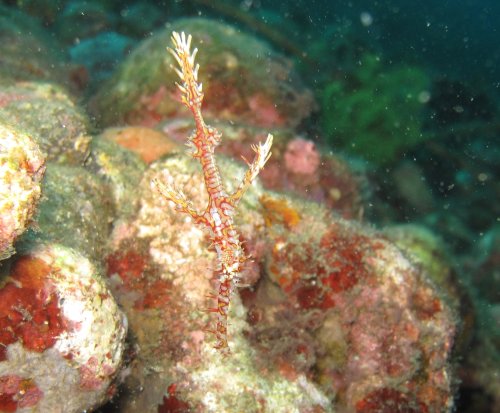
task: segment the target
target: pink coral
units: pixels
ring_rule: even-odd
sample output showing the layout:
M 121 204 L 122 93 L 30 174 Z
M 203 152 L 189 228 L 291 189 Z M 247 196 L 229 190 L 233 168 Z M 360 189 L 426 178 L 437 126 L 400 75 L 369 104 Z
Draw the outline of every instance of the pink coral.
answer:
M 311 175 L 316 173 L 320 164 L 320 155 L 316 148 L 316 145 L 311 141 L 306 140 L 302 138 L 295 138 L 288 143 L 284 157 L 286 169 L 292 173 L 298 174 Z

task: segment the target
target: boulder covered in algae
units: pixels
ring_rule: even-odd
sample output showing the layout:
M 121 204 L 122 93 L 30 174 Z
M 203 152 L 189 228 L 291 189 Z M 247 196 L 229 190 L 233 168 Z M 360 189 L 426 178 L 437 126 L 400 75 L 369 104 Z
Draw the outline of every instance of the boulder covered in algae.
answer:
M 110 398 L 113 393 L 112 384 L 121 366 L 126 330 L 126 321 L 96 268 L 90 261 L 74 250 L 55 244 L 36 244 L 16 256 L 9 264 L 2 267 L 2 281 L 0 292 L 0 412 L 46 412 L 75 413 L 91 410 Z
M 113 204 L 106 183 L 80 166 L 63 165 L 49 162 L 45 171 L 44 159 L 37 146 L 28 136 L 2 125 L 0 129 L 1 165 L 1 209 L 2 237 L 9 234 L 9 253 L 14 251 L 10 244 L 15 241 L 16 255 L 0 263 L 0 411 L 13 412 L 74 412 L 89 411 L 112 398 L 115 388 L 115 378 L 120 370 L 125 346 L 126 320 L 102 279 L 99 268 L 114 211 Z M 22 234 L 30 219 L 36 223 Z
M 115 227 L 107 260 L 107 272 L 114 292 L 128 316 L 137 351 L 125 383 L 126 390 L 116 402 L 122 412 L 168 412 L 177 407 L 203 412 L 322 412 L 345 411 L 361 413 L 394 411 L 438 413 L 452 411 L 453 397 L 450 358 L 456 322 L 454 312 L 423 270 L 411 263 L 399 249 L 373 230 L 342 220 L 320 205 L 267 191 L 258 184 L 253 186 L 242 200 L 235 218 L 247 253 L 252 255 L 242 276 L 243 286 L 232 297 L 229 315 L 229 340 L 232 353 L 227 359 L 211 347 L 214 340 L 206 331 L 212 324 L 211 316 L 202 310 L 213 305 L 205 297 L 211 290 L 215 252 L 207 248 L 208 239 L 202 230 L 194 225 L 190 217 L 176 212 L 149 183 L 156 177 L 181 189 L 201 212 L 206 205 L 207 198 L 202 177 L 191 159 L 173 154 L 149 167 L 141 183 L 139 214 Z M 233 162 L 220 157 L 219 161 L 229 191 L 234 188 L 244 171 Z
M 31 32 L 29 17 L 24 21 L 6 18 L 5 11 L 0 5 L 0 51 L 2 63 L 0 69 L 0 260 L 0 396 L 0 412 L 72 412 L 91 411 L 112 397 L 116 389 L 115 380 L 120 370 L 125 346 L 126 320 L 102 279 L 99 266 L 114 213 L 114 203 L 104 179 L 82 167 L 91 147 L 87 116 L 63 86 L 49 82 L 63 79 L 56 59 L 39 41 L 44 37 L 36 31 Z
M 14 251 L 13 243 L 26 229 L 35 212 L 41 193 L 41 182 L 45 169 L 45 160 L 38 146 L 31 136 L 6 123 L 0 122 L 0 259 L 8 258 Z
M 97 176 L 91 173 L 82 167 L 77 167 L 64 165 L 48 164 L 43 186 L 43 196 L 36 215 L 37 228 L 27 234 L 21 240 L 21 245 L 34 239 L 38 241 L 55 242 L 73 248 L 86 257 L 98 263 L 102 259 L 114 214 L 113 200 L 110 195 L 109 187 Z
M 351 222 L 341 220 L 315 205 L 275 195 L 275 201 L 284 204 L 277 212 L 274 208 L 263 213 L 269 216 L 265 260 L 266 276 L 258 289 L 246 298 L 254 314 L 254 326 L 251 340 L 278 366 L 284 364 L 296 374 L 313 368 L 324 389 L 333 396 L 339 410 L 362 412 L 450 412 L 453 406 L 453 391 L 450 358 L 456 327 L 456 316 L 442 290 L 437 290 L 427 273 L 418 265 L 414 265 L 397 247 L 381 235 Z
M 19 82 L 6 86 L 0 86 L 0 119 L 15 125 L 32 136 L 46 157 L 47 161 L 77 165 L 81 165 L 88 155 L 91 138 L 87 130 L 89 122 L 87 116 L 76 103 L 74 98 L 62 87 L 52 83 L 34 82 Z
M 245 338 L 249 328 L 246 319 L 246 310 L 238 296 L 234 297 L 230 315 L 232 355 L 224 360 L 221 354 L 212 348 L 213 339 L 205 330 L 212 322 L 211 317 L 201 310 L 210 304 L 205 296 L 212 288 L 212 272 L 208 269 L 214 265 L 215 252 L 207 248 L 206 234 L 192 223 L 190 218 L 176 212 L 149 183 L 156 177 L 180 187 L 201 211 L 207 201 L 203 180 L 191 158 L 172 155 L 151 165 L 142 182 L 140 208 L 137 216 L 116 226 L 111 242 L 112 251 L 107 260 L 107 271 L 114 292 L 127 315 L 138 353 L 130 366 L 130 373 L 125 382 L 125 391 L 116 402 L 121 412 L 169 412 L 175 405 L 201 412 L 255 412 L 259 411 L 280 412 L 331 411 L 330 402 L 306 374 L 291 380 L 276 370 L 266 371 L 254 362 L 260 357 Z M 237 217 L 243 238 L 255 237 L 256 228 L 264 229 L 264 222 L 259 213 L 258 195 L 263 189 L 257 185 L 242 201 L 244 213 Z M 242 176 L 243 170 L 233 162 L 221 158 L 221 167 L 228 176 Z M 259 265 L 249 265 L 242 281 L 248 284 L 255 283 L 260 275 Z M 233 190 L 237 182 L 231 178 L 227 183 Z M 249 248 L 258 256 L 257 246 Z
M 133 51 L 114 76 L 100 90 L 93 100 L 93 111 L 104 125 L 128 124 L 153 126 L 163 119 L 188 113 L 177 101 L 178 93 L 175 84 L 178 78 L 171 65 L 175 64 L 174 58 L 166 52 L 166 47 L 171 45 L 170 35 L 174 31 L 190 33 L 193 37 L 193 47 L 201 48 L 197 58 L 201 68 L 200 77 L 205 95 L 204 110 L 206 115 L 213 115 L 219 119 L 242 122 L 260 126 L 296 126 L 309 115 L 314 105 L 311 92 L 303 87 L 290 61 L 274 52 L 267 44 L 226 24 L 202 18 L 191 18 L 176 21 L 167 28 L 144 41 Z
M 93 139 L 89 156 L 85 163 L 86 169 L 90 172 L 92 176 L 99 177 L 106 187 L 105 191 L 112 200 L 113 211 L 118 219 L 135 213 L 138 203 L 138 193 L 137 188 L 140 182 L 146 166 L 144 161 L 135 153 L 125 149 L 105 136 L 113 134 L 109 131 L 104 131 L 102 135 Z M 156 141 L 148 146 L 158 152 L 159 148 L 155 145 Z

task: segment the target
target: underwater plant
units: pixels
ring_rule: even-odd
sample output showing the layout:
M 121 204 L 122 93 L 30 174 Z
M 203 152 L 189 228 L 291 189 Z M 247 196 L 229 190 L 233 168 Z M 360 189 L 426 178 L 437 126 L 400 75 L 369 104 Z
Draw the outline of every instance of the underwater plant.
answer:
M 358 69 L 344 78 L 331 81 L 325 88 L 322 95 L 323 129 L 331 146 L 339 146 L 347 152 L 358 155 L 379 165 L 389 162 L 406 150 L 427 138 L 421 131 L 420 111 L 426 99 L 429 81 L 425 73 L 417 67 L 409 66 L 399 66 L 388 70 L 383 67 L 380 58 L 367 52 L 360 60 Z
M 217 253 L 217 266 L 215 273 L 218 289 L 209 296 L 217 302 L 216 307 L 206 310 L 217 315 L 215 328 L 211 331 L 216 337 L 215 348 L 226 354 L 230 353 L 227 335 L 227 320 L 231 294 L 238 283 L 243 265 L 248 258 L 245 254 L 233 223 L 233 215 L 240 199 L 269 159 L 273 136 L 268 134 L 266 141 L 262 144 L 252 146 L 256 156 L 251 164 L 245 160 L 249 167 L 238 187 L 232 194 L 227 194 L 222 184 L 220 173 L 214 155 L 214 151 L 221 141 L 221 134 L 214 128 L 206 124 L 201 113 L 201 107 L 203 99 L 202 84 L 198 82 L 199 65 L 194 63 L 198 49 L 190 50 L 192 37 L 183 33 L 172 32 L 172 41 L 176 50 L 168 49 L 180 66 L 180 70 L 175 69 L 183 83 L 177 85 L 182 94 L 181 102 L 191 111 L 197 127 L 186 144 L 190 149 L 189 154 L 200 161 L 203 172 L 205 185 L 209 200 L 204 213 L 198 213 L 192 204 L 181 191 L 154 179 L 154 183 L 159 191 L 165 198 L 174 203 L 178 211 L 189 214 L 196 224 L 202 225 L 209 231 L 211 241 Z

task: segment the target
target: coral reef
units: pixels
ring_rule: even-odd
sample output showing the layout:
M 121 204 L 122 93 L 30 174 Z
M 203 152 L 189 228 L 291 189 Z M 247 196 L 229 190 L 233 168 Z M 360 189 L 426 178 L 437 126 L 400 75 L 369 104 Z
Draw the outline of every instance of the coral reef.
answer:
M 212 232 L 206 235 L 195 224 L 219 212 L 219 206 L 213 203 L 211 188 L 228 188 L 228 193 L 238 193 L 237 181 L 212 179 L 216 166 L 212 147 L 202 143 L 207 136 L 216 144 L 221 137 L 203 122 L 199 106 L 201 89 L 196 82 L 196 71 L 192 74 L 182 65 L 183 101 L 193 112 L 197 126 L 190 145 L 194 156 L 206 156 L 203 180 L 185 156 L 172 154 L 151 164 L 142 179 L 139 214 L 122 221 L 113 233 L 112 250 L 107 260 L 107 272 L 119 301 L 125 308 L 140 353 L 131 365 L 131 373 L 125 384 L 127 393 L 117 402 L 123 412 L 150 412 L 181 408 L 202 411 L 323 411 L 392 412 L 395 407 L 401 411 L 450 412 L 453 406 L 450 354 L 455 332 L 456 314 L 445 298 L 444 288 L 436 289 L 425 269 L 439 277 L 444 270 L 414 265 L 401 251 L 379 234 L 333 215 L 324 206 L 266 191 L 259 185 L 250 188 L 236 218 L 241 230 L 237 247 L 245 240 L 245 254 L 251 253 L 255 263 L 238 267 L 240 283 L 253 288 L 242 290 L 229 301 L 229 273 L 216 285 L 214 275 L 219 275 L 223 236 L 217 239 L 218 220 L 213 217 Z M 305 146 L 307 157 L 320 161 L 311 143 L 292 140 L 283 157 L 296 174 L 315 174 L 319 165 L 306 165 L 312 169 L 301 167 L 299 154 Z M 217 298 L 218 323 L 215 348 L 232 347 L 233 355 L 224 358 L 210 349 L 205 337 L 211 317 L 201 310 L 208 298 Z M 233 161 L 217 158 L 217 165 L 230 176 L 248 176 Z M 195 65 L 188 48 L 189 40 L 180 37 L 175 40 L 185 46 L 179 64 Z M 183 216 L 165 208 L 161 194 L 187 214 Z M 208 203 L 210 215 L 200 215 L 194 212 Z M 206 251 L 203 246 L 207 238 L 212 240 L 215 250 Z M 186 189 L 186 194 L 172 190 L 171 184 Z M 159 182 L 165 182 L 170 186 L 154 191 Z M 137 387 L 147 390 L 137 396 Z M 223 289 L 213 294 L 214 285 Z M 299 157 L 297 165 L 289 161 Z
M 138 206 L 137 194 L 136 189 L 140 182 L 146 166 L 143 160 L 136 154 L 123 148 L 127 146 L 131 141 L 136 142 L 141 146 L 140 153 L 144 153 L 144 145 L 153 151 L 149 144 L 143 145 L 144 140 L 140 138 L 141 134 L 137 137 L 137 131 L 127 131 L 122 134 L 118 128 L 117 130 L 105 130 L 102 135 L 95 138 L 92 142 L 89 156 L 85 163 L 86 169 L 92 173 L 100 177 L 106 185 L 104 191 L 108 191 L 112 201 L 112 209 L 118 217 L 122 217 L 135 213 Z M 149 143 L 153 142 L 154 149 L 161 153 L 162 148 L 158 144 L 158 140 L 150 139 Z M 150 137 L 156 135 L 149 133 L 145 134 Z M 121 147 L 116 141 L 122 143 Z
M 461 294 L 461 290 L 457 283 L 456 277 L 445 242 L 431 231 L 427 227 L 415 224 L 407 224 L 405 225 L 399 225 L 389 226 L 383 229 L 385 236 L 406 254 L 412 262 L 424 269 L 432 282 L 442 290 L 447 292 L 447 297 L 453 301 L 450 305 L 456 312 L 460 307 L 459 303 Z
M 204 330 L 211 319 L 202 309 L 207 305 L 206 295 L 213 289 L 211 269 L 217 253 L 205 249 L 206 235 L 190 220 L 167 207 L 159 194 L 147 184 L 156 177 L 183 187 L 195 206 L 204 206 L 208 201 L 202 178 L 188 157 L 173 155 L 150 166 L 141 185 L 139 214 L 133 219 L 121 222 L 113 234 L 113 250 L 107 258 L 107 270 L 116 296 L 126 311 L 139 353 L 132 363 L 123 396 L 117 402 L 123 412 L 156 412 L 180 404 L 199 411 L 306 411 L 314 406 L 319 411 L 380 409 L 389 412 L 393 402 L 401 408 L 433 412 L 451 411 L 453 393 L 449 361 L 456 320 L 443 290 L 436 290 L 427 273 L 406 259 L 404 255 L 383 237 L 370 230 L 339 219 L 321 206 L 264 191 L 260 185 L 250 188 L 237 218 L 246 250 L 254 259 L 242 274 L 242 283 L 254 288 L 241 289 L 231 300 L 229 334 L 233 355 L 225 360 L 213 350 Z M 244 171 L 233 162 L 219 157 L 218 161 L 227 176 L 241 176 Z M 230 179 L 224 182 L 231 192 L 236 183 Z M 277 401 L 273 395 L 277 388 L 283 388 Z M 297 399 L 297 391 L 307 399 Z
M 122 147 L 134 152 L 139 155 L 143 162 L 149 164 L 165 155 L 179 150 L 180 145 L 174 141 L 170 139 L 163 133 L 154 129 L 145 127 L 129 126 L 118 128 L 108 128 L 103 131 L 102 136 L 106 140 L 115 142 Z
M 107 184 L 97 173 L 90 173 L 83 165 L 89 154 L 91 137 L 88 132 L 88 117 L 61 83 L 71 81 L 73 67 L 64 67 L 55 42 L 31 19 L 0 6 L 2 64 L 0 75 L 0 260 L 0 410 L 8 412 L 76 412 L 93 410 L 113 396 L 115 389 L 115 378 L 120 370 L 124 352 L 127 322 L 99 274 L 114 210 L 114 200 Z M 119 193 L 116 184 L 112 195 Z
M 20 178 L 25 203 L 11 210 L 2 206 L 1 217 L 22 216 L 8 236 L 8 251 L 17 253 L 0 263 L 0 410 L 15 412 L 45 411 L 66 412 L 91 411 L 116 396 L 103 410 L 123 413 L 208 412 L 265 412 L 448 413 L 453 410 L 454 380 L 451 352 L 463 299 L 456 289 L 451 267 L 440 241 L 415 228 L 396 228 L 379 232 L 360 222 L 365 210 L 363 180 L 344 160 L 316 145 L 320 137 L 296 127 L 310 114 L 314 105 L 311 93 L 300 84 L 291 61 L 273 52 L 269 46 L 225 23 L 199 18 L 177 20 L 142 42 L 92 100 L 93 112 L 108 129 L 93 137 L 87 115 L 72 96 L 54 82 L 72 75 L 72 68 L 58 78 L 59 65 L 45 67 L 43 56 L 33 55 L 34 72 L 23 66 L 23 51 L 5 53 L 19 68 L 19 78 L 13 76 L 15 65 L 0 68 L 0 118 L 3 132 L 9 122 L 19 126 L 0 138 L 27 137 L 14 152 L 7 154 L 8 178 Z M 406 117 L 425 81 L 419 71 L 400 69 L 385 73 L 372 55 L 364 55 L 362 68 L 324 93 L 343 93 L 345 108 L 329 100 L 330 114 L 337 111 L 339 124 L 347 126 L 347 112 L 359 103 L 361 119 L 353 118 L 360 135 L 376 137 L 377 151 L 387 142 L 388 155 L 373 160 L 381 165 L 414 144 L 420 124 Z M 58 16 L 49 8 L 46 18 L 68 42 L 77 34 L 84 40 L 96 41 L 104 32 L 119 25 L 112 15 L 119 2 L 63 2 Z M 200 51 L 208 126 L 201 119 L 197 100 L 201 91 L 195 76 L 178 90 L 173 86 L 173 59 L 165 51 L 171 29 L 190 30 Z M 216 145 L 224 135 L 216 154 L 194 136 L 195 153 L 206 157 L 201 166 L 180 151 L 181 144 L 193 127 Z M 273 155 L 259 175 L 270 146 L 257 148 L 257 161 L 249 170 L 237 162 L 241 156 L 251 159 L 253 146 L 265 141 L 267 132 L 273 133 Z M 238 212 L 228 220 L 231 208 L 213 200 L 221 188 L 239 199 Z M 495 337 L 490 335 L 467 361 L 469 370 L 483 350 L 491 363 Z M 495 369 L 483 363 L 483 374 L 474 379 L 495 393 Z M 482 262 L 487 272 L 495 261 L 494 248 Z M 177 99 L 182 97 L 195 116 L 195 125 Z M 224 251 L 209 247 L 210 242 L 238 247 Z M 76 33 L 70 22 L 88 22 L 86 29 Z M 394 117 L 380 108 L 385 105 L 399 106 Z M 208 331 L 213 328 L 213 312 L 219 323 L 215 339 Z M 120 13 L 142 14 L 129 3 Z M 44 158 L 35 145 L 46 155 L 47 171 L 40 186 Z M 212 346 L 226 347 L 225 339 L 232 352 L 226 356 Z M 238 269 L 239 289 L 228 285 Z M 401 91 L 394 92 L 393 76 L 403 82 Z M 350 144 L 352 130 L 345 129 L 345 150 Z M 204 221 L 214 231 L 207 233 L 195 223 Z M 216 207 L 204 214 L 196 214 L 208 205 Z M 129 351 L 125 351 L 125 335 L 128 326 Z M 178 214 L 171 201 L 189 214 Z M 379 138 L 390 129 L 402 132 Z M 471 339 L 462 334 L 457 339 L 468 344 Z M 26 8 L 41 7 L 28 0 Z M 26 231 L 33 216 L 36 224 Z M 183 57 L 193 64 L 190 52 Z M 185 195 L 171 188 L 183 188 Z

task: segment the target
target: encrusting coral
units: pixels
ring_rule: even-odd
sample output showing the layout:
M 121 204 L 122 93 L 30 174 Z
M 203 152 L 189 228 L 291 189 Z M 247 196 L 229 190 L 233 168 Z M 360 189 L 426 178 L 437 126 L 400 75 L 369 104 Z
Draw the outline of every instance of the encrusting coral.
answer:
M 255 157 L 252 163 L 247 162 L 249 168 L 237 189 L 230 196 L 224 189 L 214 155 L 215 147 L 221 142 L 221 134 L 214 128 L 205 124 L 201 111 L 201 106 L 203 99 L 202 84 L 197 82 L 199 66 L 194 64 L 198 49 L 190 50 L 192 37 L 174 32 L 171 37 L 176 50 L 169 49 L 181 68 L 175 69 L 184 84 L 177 84 L 182 94 L 182 103 L 191 111 L 196 123 L 196 131 L 189 137 L 187 145 L 191 150 L 191 156 L 200 160 L 203 171 L 205 185 L 209 198 L 208 205 L 203 213 L 199 214 L 183 193 L 156 180 L 152 181 L 166 198 L 174 203 L 179 211 L 189 214 L 196 224 L 200 224 L 209 230 L 212 243 L 217 253 L 218 263 L 217 273 L 218 291 L 214 291 L 211 297 L 217 301 L 217 307 L 207 310 L 217 314 L 216 328 L 213 332 L 218 340 L 215 346 L 225 354 L 229 353 L 227 338 L 227 315 L 231 293 L 238 283 L 243 264 L 247 260 L 237 233 L 233 224 L 233 214 L 238 203 L 269 158 L 273 137 L 269 133 L 264 143 L 251 147 L 255 152 Z

